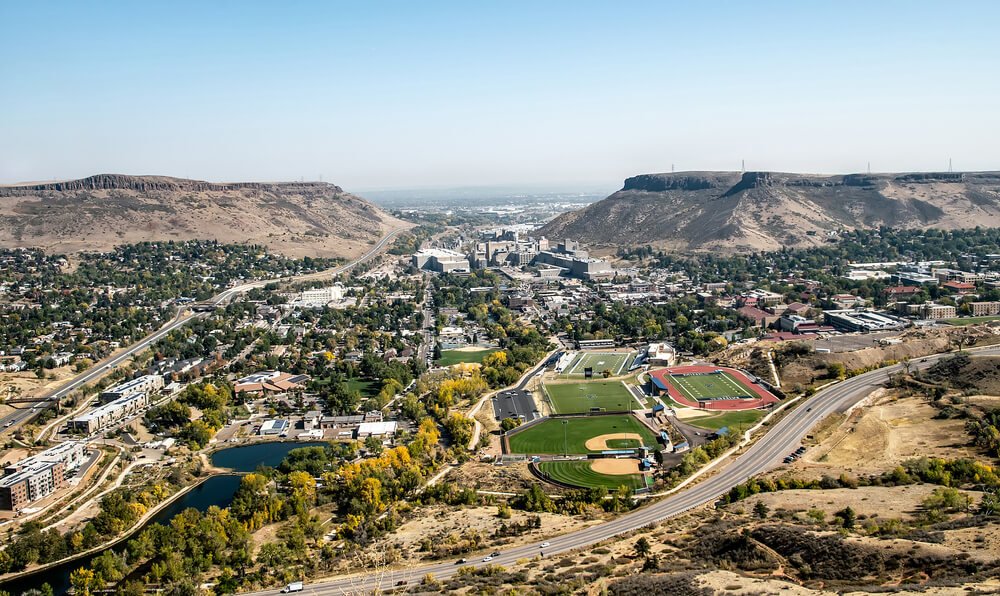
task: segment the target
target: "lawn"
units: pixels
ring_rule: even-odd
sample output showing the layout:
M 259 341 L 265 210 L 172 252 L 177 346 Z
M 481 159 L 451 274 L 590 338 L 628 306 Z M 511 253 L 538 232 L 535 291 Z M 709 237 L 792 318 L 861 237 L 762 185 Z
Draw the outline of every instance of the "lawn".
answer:
M 499 350 L 493 347 L 492 349 L 472 350 L 443 350 L 441 354 L 441 358 L 436 361 L 436 364 L 440 366 L 449 366 L 462 363 L 481 363 L 484 357 Z
M 754 424 L 764 416 L 765 412 L 758 410 L 743 410 L 741 411 L 729 411 L 709 416 L 694 418 L 690 418 L 683 420 L 688 424 L 713 431 L 725 427 L 733 428 L 734 426 Z
M 680 376 L 671 375 L 666 379 L 684 396 L 695 401 L 742 397 L 751 397 L 756 398 L 757 394 L 743 383 L 728 373 L 724 372 L 719 374 L 707 374 Z
M 378 395 L 381 389 L 381 384 L 375 380 L 354 378 L 346 380 L 345 384 L 350 391 L 359 391 L 363 396 L 372 397 Z
M 981 323 L 998 320 L 1000 320 L 1000 316 L 982 316 L 978 317 L 969 317 L 946 319 L 942 321 L 954 326 L 964 326 Z
M 607 411 L 629 411 L 640 406 L 619 380 L 595 380 L 576 383 L 557 383 L 544 385 L 544 389 L 551 401 L 555 413 L 583 413 L 591 411 L 591 408 L 601 408 Z
M 590 461 L 560 461 L 558 462 L 542 462 L 538 464 L 538 469 L 553 480 L 569 485 L 590 488 L 606 487 L 609 491 L 613 491 L 624 485 L 632 490 L 644 487 L 644 480 L 641 474 L 610 475 L 597 472 L 592 469 Z
M 634 358 L 635 353 L 601 352 L 580 352 L 567 368 L 562 371 L 563 376 L 583 376 L 585 368 L 592 367 L 595 378 L 600 376 L 605 369 L 610 370 L 613 375 L 619 375 L 627 371 L 627 366 Z
M 555 419 L 551 418 L 509 436 L 509 444 L 512 453 L 537 454 L 564 454 L 584 454 L 601 451 L 603 449 L 588 449 L 586 445 L 587 440 L 600 435 L 629 432 L 638 434 L 643 437 L 643 443 L 648 446 L 656 447 L 656 439 L 651 430 L 630 415 L 606 415 Z

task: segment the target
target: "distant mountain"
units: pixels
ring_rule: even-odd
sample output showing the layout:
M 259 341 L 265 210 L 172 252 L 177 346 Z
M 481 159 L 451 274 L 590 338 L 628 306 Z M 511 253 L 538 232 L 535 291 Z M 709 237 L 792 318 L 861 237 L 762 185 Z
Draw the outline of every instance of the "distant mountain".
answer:
M 102 175 L 64 182 L 18 186 L 0 186 L 0 247 L 38 247 L 57 252 L 105 250 L 119 244 L 159 240 L 212 239 L 224 242 L 262 244 L 277 252 L 291 256 L 357 256 L 389 230 L 408 226 L 362 198 L 349 194 L 333 184 L 310 182 L 258 183 L 214 183 L 158 176 Z
M 579 210 L 560 215 L 543 227 L 540 233 L 549 238 L 576 238 L 594 247 L 650 244 L 677 250 L 740 252 L 819 245 L 840 230 L 884 226 L 904 228 L 943 228 L 1000 227 L 1000 172 L 869 174 L 825 176 L 767 172 L 688 172 L 672 174 L 646 174 L 627 179 L 622 189 L 603 200 Z

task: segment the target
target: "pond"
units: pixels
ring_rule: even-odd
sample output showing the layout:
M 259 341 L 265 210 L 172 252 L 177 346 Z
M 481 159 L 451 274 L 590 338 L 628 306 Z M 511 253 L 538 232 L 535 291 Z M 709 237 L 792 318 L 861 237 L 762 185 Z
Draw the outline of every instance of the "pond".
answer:
M 238 447 L 227 448 L 213 453 L 211 457 L 212 464 L 221 468 L 226 468 L 241 473 L 253 472 L 260 466 L 277 467 L 291 450 L 305 447 L 322 446 L 327 444 L 322 442 L 302 442 L 288 441 L 286 442 L 268 442 Z

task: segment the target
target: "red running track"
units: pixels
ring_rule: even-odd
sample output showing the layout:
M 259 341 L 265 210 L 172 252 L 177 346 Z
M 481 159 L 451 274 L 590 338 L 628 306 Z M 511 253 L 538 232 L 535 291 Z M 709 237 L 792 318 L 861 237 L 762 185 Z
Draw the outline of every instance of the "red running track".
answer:
M 659 386 L 665 387 L 669 397 L 678 403 L 694 408 L 712 410 L 745 410 L 754 409 L 779 402 L 778 398 L 762 387 L 752 382 L 747 375 L 733 368 L 705 365 L 690 366 L 671 367 L 648 372 L 652 377 L 659 381 Z M 670 374 L 709 373 L 717 370 L 721 370 L 731 375 L 756 394 L 758 399 L 709 400 L 699 402 L 685 397 L 670 380 Z

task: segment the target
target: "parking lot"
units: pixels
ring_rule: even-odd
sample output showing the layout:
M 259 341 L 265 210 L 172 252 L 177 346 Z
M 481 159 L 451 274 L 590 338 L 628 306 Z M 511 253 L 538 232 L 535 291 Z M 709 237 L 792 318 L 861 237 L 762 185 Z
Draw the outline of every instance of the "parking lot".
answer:
M 539 417 L 540 415 L 536 408 L 533 398 L 529 392 L 517 389 L 501 391 L 492 399 L 496 420 L 501 421 L 505 418 L 516 418 L 523 417 L 522 422 L 527 422 Z

